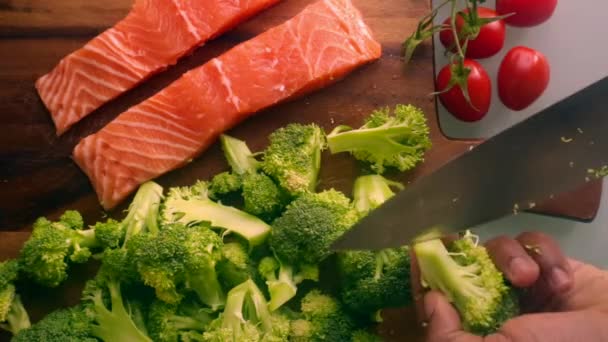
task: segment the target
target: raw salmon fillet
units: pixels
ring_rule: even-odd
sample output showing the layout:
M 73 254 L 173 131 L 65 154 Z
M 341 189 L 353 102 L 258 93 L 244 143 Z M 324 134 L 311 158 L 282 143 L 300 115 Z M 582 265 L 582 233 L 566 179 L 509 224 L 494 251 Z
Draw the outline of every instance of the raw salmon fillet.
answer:
M 186 164 L 206 149 L 222 133 L 257 111 L 275 104 L 320 88 L 337 80 L 359 66 L 380 58 L 381 47 L 363 21 L 360 13 L 349 0 L 322 0 L 307 7 L 295 17 L 230 50 L 224 54 L 189 72 L 149 99 L 127 110 L 97 133 L 84 138 L 74 149 L 73 158 L 89 177 L 103 206 L 107 209 L 114 207 L 142 183 Z
M 121 21 L 89 42 L 85 46 L 62 59 L 52 71 L 37 80 L 36 87 L 41 98 L 50 112 L 58 134 L 62 134 L 74 124 L 102 105 L 118 96 L 154 74 L 175 63 L 181 57 L 191 52 L 193 49 L 280 0 L 136 0 L 130 13 Z

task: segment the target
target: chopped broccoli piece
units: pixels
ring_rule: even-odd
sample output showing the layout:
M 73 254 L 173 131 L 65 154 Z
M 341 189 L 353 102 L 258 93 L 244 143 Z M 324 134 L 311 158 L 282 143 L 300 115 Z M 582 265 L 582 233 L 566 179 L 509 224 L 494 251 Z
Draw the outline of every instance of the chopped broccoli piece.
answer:
M 417 243 L 413 248 L 420 268 L 423 285 L 444 293 L 460 313 L 465 330 L 476 334 L 483 335 L 491 334 L 501 327 L 504 322 L 518 314 L 519 308 L 513 288 L 507 284 L 503 275 L 493 263 L 485 248 L 478 244 L 477 238 L 468 231 L 462 238 L 455 241 L 446 247 L 442 241 L 438 239 Z
M 67 227 L 71 229 L 78 230 L 82 229 L 84 225 L 84 222 L 82 217 L 79 212 L 72 210 L 66 210 L 62 215 L 59 220 L 60 222 L 64 223 Z
M 259 162 L 255 159 L 253 154 L 245 142 L 227 135 L 221 135 L 222 146 L 227 160 L 232 169 L 230 173 L 226 172 L 216 175 L 212 180 L 210 186 L 210 193 L 215 198 L 221 198 L 233 193 L 239 192 L 243 199 L 244 205 L 243 210 L 268 222 L 277 217 L 288 203 L 290 199 L 289 195 L 274 182 L 270 177 L 259 170 Z
M 121 225 L 121 223 L 113 219 L 109 219 L 105 222 L 98 222 L 92 227 L 95 231 L 95 236 L 97 240 L 102 248 L 118 248 L 125 237 L 125 231 Z
M 220 237 L 205 225 L 187 226 L 180 224 L 165 226 L 158 234 L 138 234 L 128 243 L 127 248 L 131 262 L 135 265 L 144 283 L 154 288 L 158 298 L 168 303 L 178 303 L 183 297 L 179 290 L 183 287 L 194 291 L 202 302 L 215 310 L 223 306 L 225 298 L 217 277 L 216 264 L 222 257 L 221 250 L 223 243 Z
M 252 280 L 247 281 L 233 288 L 228 294 L 225 308 L 220 317 L 211 323 L 204 335 L 204 341 L 223 342 L 255 342 L 261 341 L 276 342 L 288 340 L 289 328 L 289 321 L 285 316 L 275 313 L 273 314 L 268 311 L 266 299 L 260 290 Z
M 430 132 L 424 113 L 420 109 L 410 105 L 397 105 L 392 116 L 388 107 L 374 111 L 359 130 L 346 126 L 337 126 L 327 137 L 327 142 L 331 153 L 351 152 L 356 159 L 369 163 L 374 172 L 383 173 L 387 167 L 394 167 L 401 171 L 408 171 L 424 160 L 425 152 L 431 147 Z
M 252 279 L 257 284 L 263 283 L 257 269 L 255 261 L 251 258 L 245 245 L 239 242 L 231 242 L 223 244 L 225 246 L 221 249 L 222 259 L 218 262 L 216 267 L 219 279 L 224 289 L 228 291 L 234 287 L 244 282 L 248 279 Z
M 269 136 L 270 144 L 263 154 L 264 158 L 262 164 L 262 168 L 264 172 L 279 182 L 280 186 L 293 196 L 297 196 L 305 192 L 311 192 L 315 189 L 320 168 L 321 157 L 321 153 L 325 146 L 325 139 L 323 130 L 315 124 L 304 125 L 300 124 L 290 124 L 285 127 L 278 129 Z
M 88 281 L 83 292 L 83 301 L 86 313 L 91 322 L 90 329 L 91 335 L 107 342 L 153 342 L 146 334 L 142 323 L 141 312 L 133 309 L 129 302 L 123 297 L 121 286 L 132 281 L 134 272 L 128 255 L 124 249 L 108 250 L 102 256 L 102 265 L 95 279 Z
M 220 200 L 226 198 L 231 194 L 237 193 L 241 191 L 242 187 L 242 180 L 240 175 L 225 171 L 214 176 L 209 184 L 209 197 L 214 200 Z
M 269 303 L 269 308 L 272 312 L 278 309 L 294 297 L 297 292 L 297 285 L 306 280 L 318 281 L 319 277 L 319 270 L 317 266 L 305 266 L 301 268 L 301 271 L 296 274 L 293 266 L 281 262 L 273 257 L 265 257 L 260 261 L 259 268 L 259 272 L 266 280 L 271 299 Z
M 149 231 L 153 233 L 158 232 L 158 224 L 157 219 L 159 211 L 159 207 L 163 196 L 163 188 L 159 185 L 151 181 L 149 181 L 142 184 L 139 188 L 132 202 L 129 207 L 128 215 L 121 223 L 123 229 L 125 233 L 125 243 L 133 236 L 138 234 L 143 231 Z
M 226 229 L 226 233 L 234 233 L 246 239 L 249 243 L 250 247 L 254 247 L 263 243 L 270 232 L 270 226 L 258 218 L 235 208 L 217 203 L 208 198 L 207 182 L 198 182 L 193 187 L 171 188 L 164 202 L 162 213 L 162 219 L 164 224 L 181 223 L 188 225 L 203 222 L 208 222 L 211 226 Z
M 179 305 L 175 304 L 170 304 L 157 300 L 151 304 L 148 314 L 148 325 L 151 337 L 158 342 L 177 342 L 182 340 L 182 336 L 191 332 L 195 332 L 202 333 L 206 327 L 214 318 L 209 311 L 189 303 L 183 302 Z
M 410 285 L 410 260 L 408 247 L 403 247 L 378 251 L 351 251 L 338 253 L 338 266 L 341 282 L 341 298 L 348 309 L 359 315 L 367 315 L 375 313 L 384 308 L 405 306 L 411 304 L 412 298 Z M 354 197 L 354 206 L 361 215 L 366 215 L 394 195 L 391 186 L 400 190 L 404 187 L 399 183 L 391 181 L 379 175 L 366 175 L 356 179 L 353 191 Z M 377 314 L 371 318 L 377 321 L 381 315 Z
M 382 339 L 377 335 L 364 330 L 358 330 L 352 333 L 352 342 L 382 342 Z
M 301 306 L 302 318 L 291 321 L 290 337 L 290 341 L 298 342 L 337 341 L 350 341 L 355 327 L 354 321 L 347 314 L 343 309 L 338 301 L 330 296 L 324 294 L 317 290 L 312 290 L 301 300 Z
M 19 274 L 19 265 L 18 261 L 14 259 L 0 262 L 0 328 L 16 334 L 20 331 L 29 327 L 30 325 L 30 321 L 29 316 L 22 303 L 14 285 L 14 283 L 17 279 Z
M 41 320 L 30 327 L 32 328 L 21 330 L 12 340 L 12 342 L 30 342 L 34 341 L 57 342 L 94 342 L 99 341 L 91 335 L 91 324 L 89 318 L 80 304 L 78 306 L 56 310 L 46 316 Z
M 331 254 L 330 247 L 332 243 L 351 227 L 359 218 L 359 214 L 353 209 L 349 199 L 340 192 L 332 189 L 319 193 L 306 193 L 294 200 L 287 208 L 283 215 L 274 221 L 270 241 L 272 247 L 280 260 L 292 265 L 301 264 L 307 264 L 316 265 Z

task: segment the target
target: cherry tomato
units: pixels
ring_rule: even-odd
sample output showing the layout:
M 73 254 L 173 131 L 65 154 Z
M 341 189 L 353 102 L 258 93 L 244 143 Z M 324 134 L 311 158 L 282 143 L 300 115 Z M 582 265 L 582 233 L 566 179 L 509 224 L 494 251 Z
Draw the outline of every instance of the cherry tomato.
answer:
M 466 57 L 475 59 L 486 58 L 493 56 L 499 52 L 503 48 L 505 41 L 505 24 L 503 20 L 498 20 L 478 27 L 479 32 L 476 39 L 469 40 L 466 52 Z M 440 40 L 443 46 L 447 49 L 451 49 L 455 53 L 454 42 L 454 37 L 451 29 L 447 29 L 440 32 Z M 494 10 L 483 7 L 478 7 L 477 12 L 479 18 L 493 18 L 498 15 Z M 456 26 L 459 33 L 461 33 L 464 25 L 466 30 L 474 29 L 466 22 L 461 15 L 457 15 L 456 22 Z M 444 21 L 444 25 L 450 26 L 450 17 Z M 466 9 L 463 13 L 469 13 Z
M 504 19 L 507 24 L 518 27 L 530 27 L 538 25 L 548 20 L 553 14 L 557 5 L 557 0 L 496 0 L 496 9 L 499 15 L 504 15 L 514 13 L 514 15 Z
M 463 121 L 470 122 L 479 121 L 488 113 L 491 102 L 491 92 L 492 88 L 490 79 L 486 71 L 478 62 L 468 59 L 464 59 L 464 67 L 471 69 L 466 81 L 462 75 L 455 75 L 462 83 L 466 82 L 471 102 L 474 108 L 467 102 L 459 85 L 455 86 L 448 91 L 439 95 L 440 101 L 449 112 L 457 118 Z M 439 73 L 437 77 L 437 90 L 441 91 L 447 88 L 453 78 L 454 64 L 447 64 Z
M 525 109 L 538 99 L 545 92 L 550 80 L 550 67 L 547 58 L 541 53 L 528 47 L 518 46 L 509 51 L 501 63 L 498 73 L 498 85 L 499 97 L 506 107 L 517 111 Z

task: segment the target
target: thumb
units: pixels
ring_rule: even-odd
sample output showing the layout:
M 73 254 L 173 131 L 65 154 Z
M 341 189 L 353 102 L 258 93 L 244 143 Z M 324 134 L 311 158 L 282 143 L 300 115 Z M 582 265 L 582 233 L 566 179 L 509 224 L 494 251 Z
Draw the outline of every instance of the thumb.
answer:
M 426 294 L 424 298 L 424 311 L 426 319 L 427 329 L 427 342 L 481 342 L 483 338 L 464 332 L 462 329 L 460 318 L 457 312 L 444 295 L 435 291 L 431 291 Z

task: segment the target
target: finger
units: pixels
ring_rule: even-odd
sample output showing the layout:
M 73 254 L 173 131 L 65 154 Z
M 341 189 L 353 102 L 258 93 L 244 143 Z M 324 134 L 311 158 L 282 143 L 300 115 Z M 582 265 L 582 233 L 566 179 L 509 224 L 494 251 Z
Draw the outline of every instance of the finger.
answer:
M 536 262 L 540 267 L 541 276 L 549 286 L 549 290 L 555 295 L 560 295 L 565 293 L 571 289 L 573 285 L 573 276 L 571 267 L 561 249 L 555 240 L 548 235 L 538 232 L 526 232 L 521 234 L 516 238 L 523 247 L 527 249 L 528 253 Z
M 540 341 L 563 342 L 579 341 L 592 342 L 608 341 L 608 326 L 606 323 L 608 316 L 598 311 L 573 311 L 571 312 L 549 313 L 524 315 L 506 322 L 500 330 L 498 335 L 505 337 L 510 341 Z
M 540 270 L 539 266 L 534 259 L 530 256 L 519 242 L 511 238 L 505 236 L 501 236 L 488 241 L 485 245 L 493 261 L 500 270 L 504 273 L 506 277 L 515 287 L 524 288 L 532 286 L 538 279 L 540 275 Z
M 461 322 L 458 314 L 454 307 L 449 303 L 445 296 L 440 293 L 435 291 L 431 291 L 424 296 L 424 312 L 428 323 L 427 328 L 427 342 L 481 342 L 483 338 L 466 333 L 462 329 Z
M 421 324 L 425 323 L 424 304 L 424 293 L 425 291 L 421 283 L 420 271 L 416 256 L 412 247 L 410 250 L 410 280 L 413 298 L 416 311 L 416 316 L 419 323 Z

